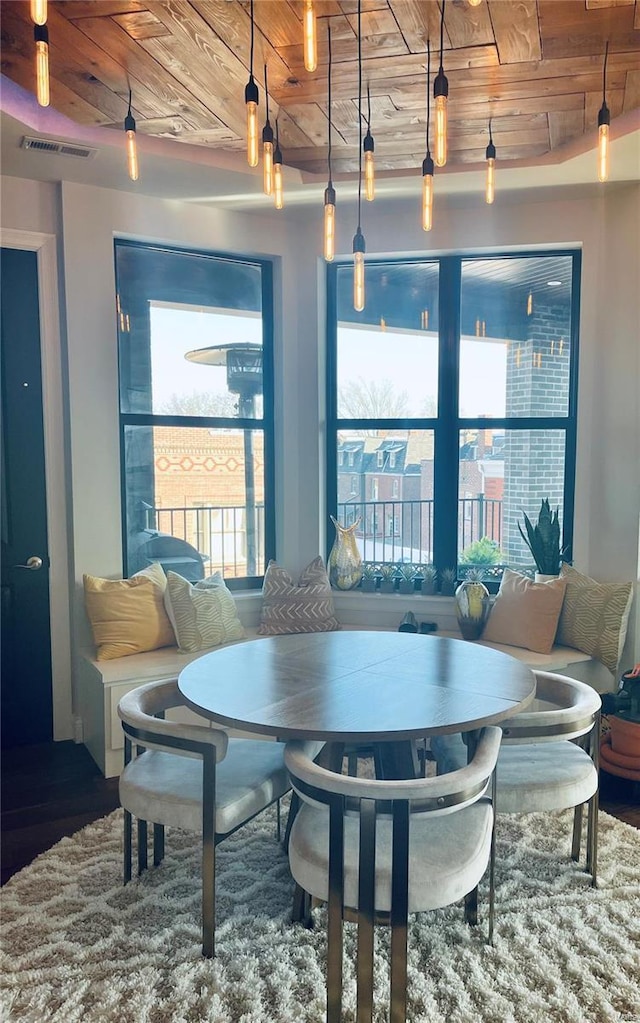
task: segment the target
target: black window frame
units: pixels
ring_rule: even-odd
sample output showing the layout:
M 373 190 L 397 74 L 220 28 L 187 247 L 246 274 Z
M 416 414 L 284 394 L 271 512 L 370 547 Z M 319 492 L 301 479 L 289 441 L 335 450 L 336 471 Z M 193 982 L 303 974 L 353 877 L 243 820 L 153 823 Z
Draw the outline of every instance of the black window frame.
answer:
M 562 544 L 566 560 L 571 561 L 574 529 L 579 351 L 579 318 L 582 251 L 577 247 L 453 253 L 437 255 L 382 256 L 367 260 L 366 265 L 395 266 L 420 263 L 439 263 L 438 367 L 438 395 L 437 416 L 399 419 L 339 418 L 337 414 L 338 389 L 337 382 L 338 274 L 341 268 L 353 266 L 350 259 L 337 259 L 326 267 L 327 350 L 326 373 L 327 441 L 326 455 L 327 475 L 326 499 L 327 523 L 327 557 L 331 546 L 331 515 L 338 516 L 337 436 L 340 430 L 392 429 L 434 431 L 434 480 L 433 563 L 438 571 L 453 565 L 459 571 L 458 533 L 459 443 L 460 431 L 484 429 L 530 431 L 559 430 L 565 432 L 565 458 L 563 491 Z M 459 418 L 458 398 L 459 392 L 462 265 L 470 260 L 540 258 L 570 257 L 572 261 L 571 278 L 571 358 L 569 367 L 567 416 L 468 417 Z M 497 592 L 499 580 L 484 579 L 490 591 Z M 366 322 L 366 305 L 361 321 Z
M 122 559 L 124 577 L 129 573 L 127 541 L 125 433 L 127 426 L 159 426 L 183 428 L 250 430 L 264 433 L 264 564 L 275 558 L 276 532 L 275 493 L 274 334 L 274 283 L 273 264 L 271 260 L 253 256 L 192 247 L 140 241 L 115 236 L 114 241 L 114 266 L 116 289 L 118 284 L 117 247 L 125 247 L 216 259 L 259 268 L 261 276 L 262 355 L 262 417 L 253 418 L 173 415 L 162 415 L 151 413 L 123 412 L 121 398 L 122 364 L 121 332 L 118 320 L 119 311 L 116 305 L 116 331 L 118 355 L 118 397 L 121 487 Z M 263 575 L 224 578 L 229 589 L 238 590 L 254 589 L 261 586 Z M 152 296 L 157 300 L 176 301 L 173 296 L 168 300 L 159 293 Z

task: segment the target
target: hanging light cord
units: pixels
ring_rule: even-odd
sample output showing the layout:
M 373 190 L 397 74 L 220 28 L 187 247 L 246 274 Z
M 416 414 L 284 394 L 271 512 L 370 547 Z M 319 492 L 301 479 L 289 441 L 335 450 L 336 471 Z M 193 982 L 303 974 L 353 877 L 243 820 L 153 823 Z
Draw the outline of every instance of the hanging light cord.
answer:
M 430 89 L 429 85 L 430 79 L 430 41 L 427 37 L 427 69 L 426 92 L 426 145 L 427 155 L 428 157 L 430 152 L 429 147 L 429 133 L 430 111 Z
M 493 145 L 492 132 L 492 119 L 490 116 L 489 123 L 489 145 Z
M 129 92 L 128 113 L 129 118 L 132 115 L 131 105 L 132 101 L 132 91 L 130 87 Z
M 363 141 L 362 126 L 362 68 L 361 45 L 361 0 L 358 0 L 357 18 L 358 28 L 358 104 L 359 126 L 359 167 L 358 190 L 358 233 L 361 233 L 361 208 L 362 164 Z
M 251 22 L 250 41 L 250 77 L 253 78 L 253 67 L 254 45 L 254 0 L 251 0 L 250 5 L 250 18 Z
M 440 73 L 443 73 L 443 44 L 444 22 L 444 18 L 445 4 L 446 0 L 442 0 L 441 22 L 440 27 L 440 67 L 439 69 Z
M 608 53 L 609 41 L 607 40 L 605 48 L 605 53 L 603 71 L 603 103 L 606 103 L 606 73 Z
M 371 111 L 370 90 L 370 86 L 368 81 L 367 83 L 367 131 L 370 131 L 371 119 Z
M 332 167 L 331 163 L 332 151 L 332 134 L 331 130 L 332 124 L 332 117 L 331 113 L 332 107 L 331 77 L 332 63 L 331 32 L 329 23 L 327 24 L 328 40 L 328 157 L 327 161 L 328 167 L 328 183 L 330 188 L 332 184 Z
M 264 76 L 265 90 L 266 112 L 266 124 L 270 123 L 269 122 L 269 105 L 268 80 L 267 65 L 265 62 L 264 67 Z

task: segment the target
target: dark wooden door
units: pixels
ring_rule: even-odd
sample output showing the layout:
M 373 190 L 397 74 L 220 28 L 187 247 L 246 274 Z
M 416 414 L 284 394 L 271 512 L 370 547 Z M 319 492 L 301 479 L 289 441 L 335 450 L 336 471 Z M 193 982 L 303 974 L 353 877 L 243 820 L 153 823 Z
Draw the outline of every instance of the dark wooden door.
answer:
M 49 613 L 49 567 L 46 502 L 37 257 L 34 252 L 3 248 L 0 254 L 0 337 L 2 426 L 1 571 L 1 712 L 3 745 L 9 746 L 50 741 L 53 735 L 50 624 Z

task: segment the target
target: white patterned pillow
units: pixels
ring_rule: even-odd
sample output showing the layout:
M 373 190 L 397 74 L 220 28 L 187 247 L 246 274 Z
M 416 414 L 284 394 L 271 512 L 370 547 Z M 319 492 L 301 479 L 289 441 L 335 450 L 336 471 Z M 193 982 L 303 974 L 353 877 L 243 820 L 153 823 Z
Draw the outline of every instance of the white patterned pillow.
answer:
M 180 650 L 184 652 L 194 652 L 244 638 L 245 631 L 237 615 L 237 610 L 232 596 L 219 572 L 193 585 L 181 576 L 171 571 L 167 572 L 167 587 L 165 593 L 165 606 L 173 627 Z
M 289 573 L 272 561 L 268 563 L 263 585 L 263 599 L 259 635 L 273 635 L 322 632 L 340 629 L 340 625 L 335 616 L 331 588 L 323 559 L 317 556 L 302 572 L 296 585 Z
M 596 658 L 614 674 L 617 670 L 625 640 L 633 590 L 632 583 L 600 583 L 579 572 L 567 564 L 562 564 L 561 575 L 567 583 L 556 639 L 558 644 L 575 648 Z

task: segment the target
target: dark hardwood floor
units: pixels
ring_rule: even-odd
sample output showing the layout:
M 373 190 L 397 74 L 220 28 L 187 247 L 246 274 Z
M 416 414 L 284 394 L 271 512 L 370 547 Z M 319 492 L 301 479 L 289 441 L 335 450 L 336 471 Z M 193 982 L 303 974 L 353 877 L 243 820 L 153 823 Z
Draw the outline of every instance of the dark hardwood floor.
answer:
M 117 778 L 104 779 L 85 747 L 70 741 L 9 749 L 2 751 L 2 800 L 0 817 L 1 839 L 1 879 L 2 883 L 63 837 L 72 834 L 94 820 L 106 815 L 119 805 Z M 600 808 L 640 829 L 640 796 L 638 785 L 602 772 Z

